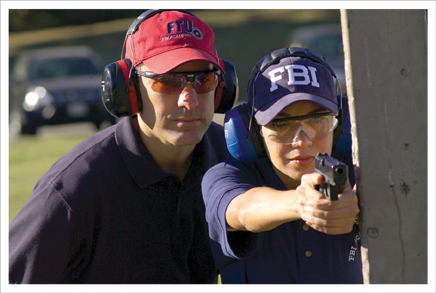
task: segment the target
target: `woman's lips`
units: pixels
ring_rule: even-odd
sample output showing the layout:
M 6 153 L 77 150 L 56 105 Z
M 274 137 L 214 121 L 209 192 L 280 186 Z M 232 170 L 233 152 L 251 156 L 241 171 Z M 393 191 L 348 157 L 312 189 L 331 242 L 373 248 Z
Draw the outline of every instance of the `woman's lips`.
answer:
M 292 158 L 291 161 L 295 164 L 299 166 L 305 166 L 310 164 L 315 161 L 313 156 L 297 156 L 299 157 Z

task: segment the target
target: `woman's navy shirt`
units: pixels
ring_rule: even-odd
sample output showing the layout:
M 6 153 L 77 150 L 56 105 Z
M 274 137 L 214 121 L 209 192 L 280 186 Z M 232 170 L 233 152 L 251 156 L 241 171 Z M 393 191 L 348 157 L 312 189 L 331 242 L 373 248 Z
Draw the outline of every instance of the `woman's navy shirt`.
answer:
M 287 190 L 273 170 L 270 161 L 265 157 L 250 163 L 245 163 L 232 159 L 217 165 L 209 170 L 204 176 L 202 186 L 206 209 L 206 219 L 209 225 L 209 231 L 211 238 L 220 244 L 224 257 L 218 249 L 215 250 L 216 262 L 220 272 L 223 283 L 287 284 L 291 283 L 310 284 L 336 284 L 363 283 L 362 268 L 360 249 L 360 238 L 357 225 L 354 225 L 353 231 L 347 234 L 339 235 L 329 235 L 316 231 L 308 226 L 301 220 L 286 223 L 270 231 L 257 233 L 242 231 L 230 232 L 226 230 L 225 214 L 228 205 L 232 199 L 254 187 L 266 186 L 281 190 Z

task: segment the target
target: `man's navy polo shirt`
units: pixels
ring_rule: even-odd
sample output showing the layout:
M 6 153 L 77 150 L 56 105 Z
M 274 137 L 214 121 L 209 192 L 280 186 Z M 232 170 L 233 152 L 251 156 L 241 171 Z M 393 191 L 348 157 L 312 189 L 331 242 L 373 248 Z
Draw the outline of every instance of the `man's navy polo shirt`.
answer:
M 206 216 L 209 226 L 209 232 L 212 239 L 219 243 L 226 257 L 217 255 L 216 263 L 220 271 L 223 283 L 253 283 L 278 284 L 301 283 L 339 284 L 363 282 L 360 252 L 360 236 L 356 225 L 351 233 L 340 235 L 328 235 L 314 230 L 308 226 L 301 220 L 286 223 L 270 231 L 257 233 L 243 231 L 227 232 L 226 227 L 225 213 L 228 205 L 233 198 L 254 187 L 267 186 L 280 190 L 287 190 L 274 171 L 269 160 L 265 157 L 250 163 L 244 163 L 231 159 L 212 168 L 206 173 L 203 179 L 203 195 L 206 207 Z
M 204 216 L 205 211 L 200 188 L 201 178 L 208 168 L 225 159 L 227 155 L 222 127 L 213 123 L 200 143 L 195 148 L 191 166 L 182 183 L 176 175 L 164 172 L 155 162 L 141 141 L 129 118 L 124 118 L 117 124 L 86 139 L 61 158 L 39 179 L 29 200 L 13 220 L 10 226 L 10 283 L 134 283 L 139 284 L 162 283 L 210 283 L 216 281 L 216 273 Z

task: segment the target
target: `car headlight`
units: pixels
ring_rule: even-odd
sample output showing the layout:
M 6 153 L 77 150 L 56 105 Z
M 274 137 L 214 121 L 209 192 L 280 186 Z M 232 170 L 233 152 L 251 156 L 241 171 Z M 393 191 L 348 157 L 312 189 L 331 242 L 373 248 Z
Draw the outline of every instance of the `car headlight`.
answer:
M 38 108 L 42 108 L 52 103 L 53 99 L 52 95 L 43 87 L 42 86 L 38 86 L 36 87 L 32 87 L 28 92 L 25 97 L 23 104 L 23 108 L 27 111 L 33 111 Z

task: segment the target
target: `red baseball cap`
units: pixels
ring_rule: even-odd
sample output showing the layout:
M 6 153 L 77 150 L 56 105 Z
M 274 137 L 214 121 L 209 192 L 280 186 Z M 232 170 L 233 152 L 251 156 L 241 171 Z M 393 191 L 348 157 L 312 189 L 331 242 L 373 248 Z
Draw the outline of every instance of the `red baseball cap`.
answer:
M 195 16 L 178 11 L 163 11 L 143 21 L 135 33 L 127 37 L 126 42 L 126 53 L 125 58 L 131 59 L 133 67 L 141 63 L 145 65 L 153 72 L 157 74 L 164 74 L 185 63 L 191 61 L 204 61 L 212 63 L 223 72 L 224 71 L 220 64 L 214 44 L 214 34 L 211 28 L 205 23 Z

